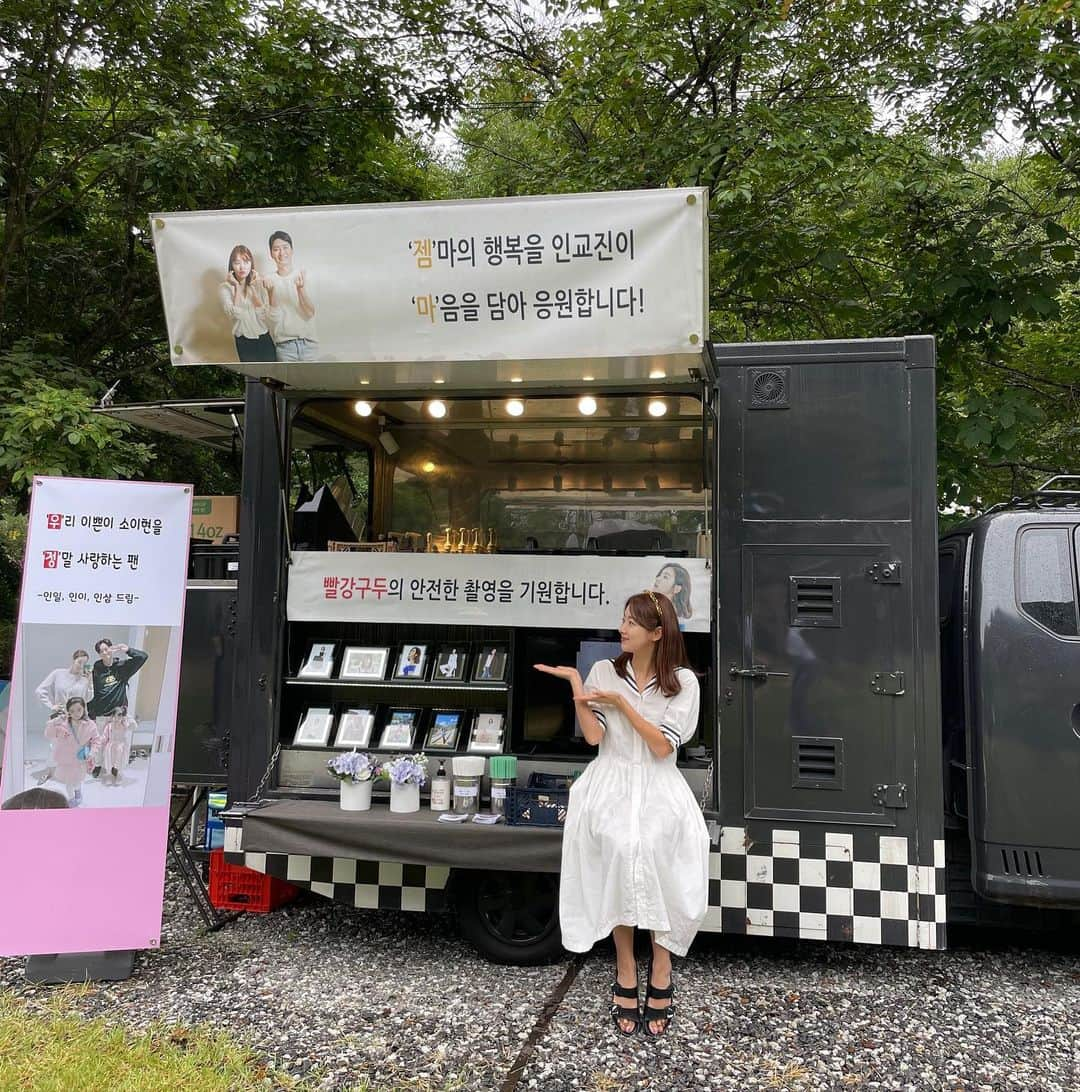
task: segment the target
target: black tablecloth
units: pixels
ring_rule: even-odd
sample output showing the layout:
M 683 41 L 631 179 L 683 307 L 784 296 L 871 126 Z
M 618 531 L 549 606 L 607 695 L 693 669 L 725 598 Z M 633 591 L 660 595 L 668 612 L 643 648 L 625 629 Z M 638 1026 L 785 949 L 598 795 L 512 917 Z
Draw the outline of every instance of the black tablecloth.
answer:
M 511 827 L 502 822 L 492 826 L 469 822 L 452 824 L 438 822 L 438 814 L 425 807 L 414 813 L 391 813 L 386 803 L 375 802 L 371 810 L 360 812 L 343 811 L 336 802 L 281 800 L 244 815 L 242 848 L 246 852 L 282 853 L 363 860 L 383 860 L 426 865 L 446 865 L 459 868 L 538 872 L 559 872 L 563 828 Z

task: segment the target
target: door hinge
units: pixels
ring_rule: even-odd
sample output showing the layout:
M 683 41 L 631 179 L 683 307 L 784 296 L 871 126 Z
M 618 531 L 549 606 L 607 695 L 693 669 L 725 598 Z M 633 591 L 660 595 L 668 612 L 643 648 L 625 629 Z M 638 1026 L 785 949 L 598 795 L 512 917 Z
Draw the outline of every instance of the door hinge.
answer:
M 883 584 L 900 584 L 902 567 L 901 561 L 888 561 L 886 562 L 876 562 L 867 567 L 866 573 L 872 582 Z
M 895 784 L 878 784 L 874 786 L 873 799 L 879 805 L 891 808 L 908 808 L 907 791 L 907 784 L 897 783 Z
M 871 681 L 871 690 L 877 695 L 898 696 L 905 694 L 904 675 L 902 671 L 880 672 L 874 674 Z

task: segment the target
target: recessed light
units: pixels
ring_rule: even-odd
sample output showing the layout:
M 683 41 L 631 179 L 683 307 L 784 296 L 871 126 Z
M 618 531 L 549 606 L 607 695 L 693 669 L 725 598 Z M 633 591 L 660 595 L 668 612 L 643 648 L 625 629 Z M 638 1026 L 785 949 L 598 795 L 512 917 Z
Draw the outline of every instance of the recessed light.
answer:
M 594 376 L 590 374 L 582 377 L 584 382 L 590 382 L 594 381 Z
M 521 416 L 524 412 L 525 408 L 524 402 L 520 399 L 508 399 L 505 404 L 506 411 L 510 416 L 517 417 Z
M 422 465 L 422 469 L 424 472 L 429 474 L 435 471 L 436 465 L 431 461 L 427 461 Z
M 597 407 L 597 402 L 592 396 L 582 396 L 578 402 L 578 410 L 582 415 L 589 416 L 595 414 Z
M 445 402 L 440 400 L 432 400 L 427 403 L 426 409 L 429 415 L 435 418 L 440 419 L 446 416 L 447 412 L 447 406 Z
M 512 383 L 519 383 L 523 382 L 523 377 L 519 376 L 514 376 L 510 378 Z
M 360 381 L 361 385 L 370 385 L 370 381 L 371 382 L 369 378 L 362 378 Z
M 650 379 L 662 379 L 666 377 L 666 372 L 662 369 L 657 368 L 650 371 L 649 376 Z
M 437 377 L 432 381 L 436 384 L 445 384 L 445 377 Z
M 354 403 L 354 410 L 360 417 L 370 417 L 373 411 L 373 407 L 371 403 L 363 400 L 359 400 Z
M 660 417 L 666 414 L 668 408 L 666 402 L 660 399 L 653 399 L 648 404 L 648 411 L 651 416 L 656 417 Z

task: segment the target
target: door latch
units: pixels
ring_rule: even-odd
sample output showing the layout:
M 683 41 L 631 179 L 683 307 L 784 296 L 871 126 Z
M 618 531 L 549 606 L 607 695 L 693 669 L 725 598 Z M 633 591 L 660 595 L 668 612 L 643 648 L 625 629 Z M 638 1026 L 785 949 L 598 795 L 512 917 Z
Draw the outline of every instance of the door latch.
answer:
M 907 787 L 903 782 L 895 784 L 878 784 L 874 786 L 873 799 L 878 805 L 891 808 L 908 808 Z
M 874 694 L 892 696 L 902 696 L 905 692 L 904 674 L 901 670 L 893 672 L 878 672 L 873 675 L 870 686 Z
M 765 680 L 769 677 L 789 677 L 789 673 L 772 671 L 768 670 L 767 665 L 754 665 L 749 668 L 740 668 L 733 664 L 729 666 L 729 675 L 733 678 L 750 678 L 756 681 L 761 680 Z

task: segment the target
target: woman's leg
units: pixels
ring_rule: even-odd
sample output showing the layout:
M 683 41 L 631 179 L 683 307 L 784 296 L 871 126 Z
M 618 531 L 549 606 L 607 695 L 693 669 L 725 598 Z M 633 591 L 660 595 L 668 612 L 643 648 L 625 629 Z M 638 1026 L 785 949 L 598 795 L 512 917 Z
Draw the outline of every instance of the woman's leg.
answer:
M 614 927 L 612 934 L 616 950 L 616 977 L 619 985 L 626 987 L 637 987 L 637 965 L 634 953 L 634 930 L 632 926 L 621 926 Z M 614 997 L 615 1003 L 633 1012 L 636 1008 L 636 1002 L 629 998 Z M 620 1027 L 627 1032 L 633 1032 L 635 1022 L 631 1020 L 619 1020 Z
M 660 989 L 664 989 L 670 986 L 672 973 L 671 954 L 667 949 L 657 943 L 654 935 L 650 933 L 652 944 L 652 955 L 650 984 Z M 646 1002 L 654 1008 L 659 1009 L 667 1008 L 671 1003 L 671 998 L 655 998 Z M 664 1029 L 664 1022 L 655 1020 L 649 1022 L 647 1030 L 653 1034 L 660 1034 Z

